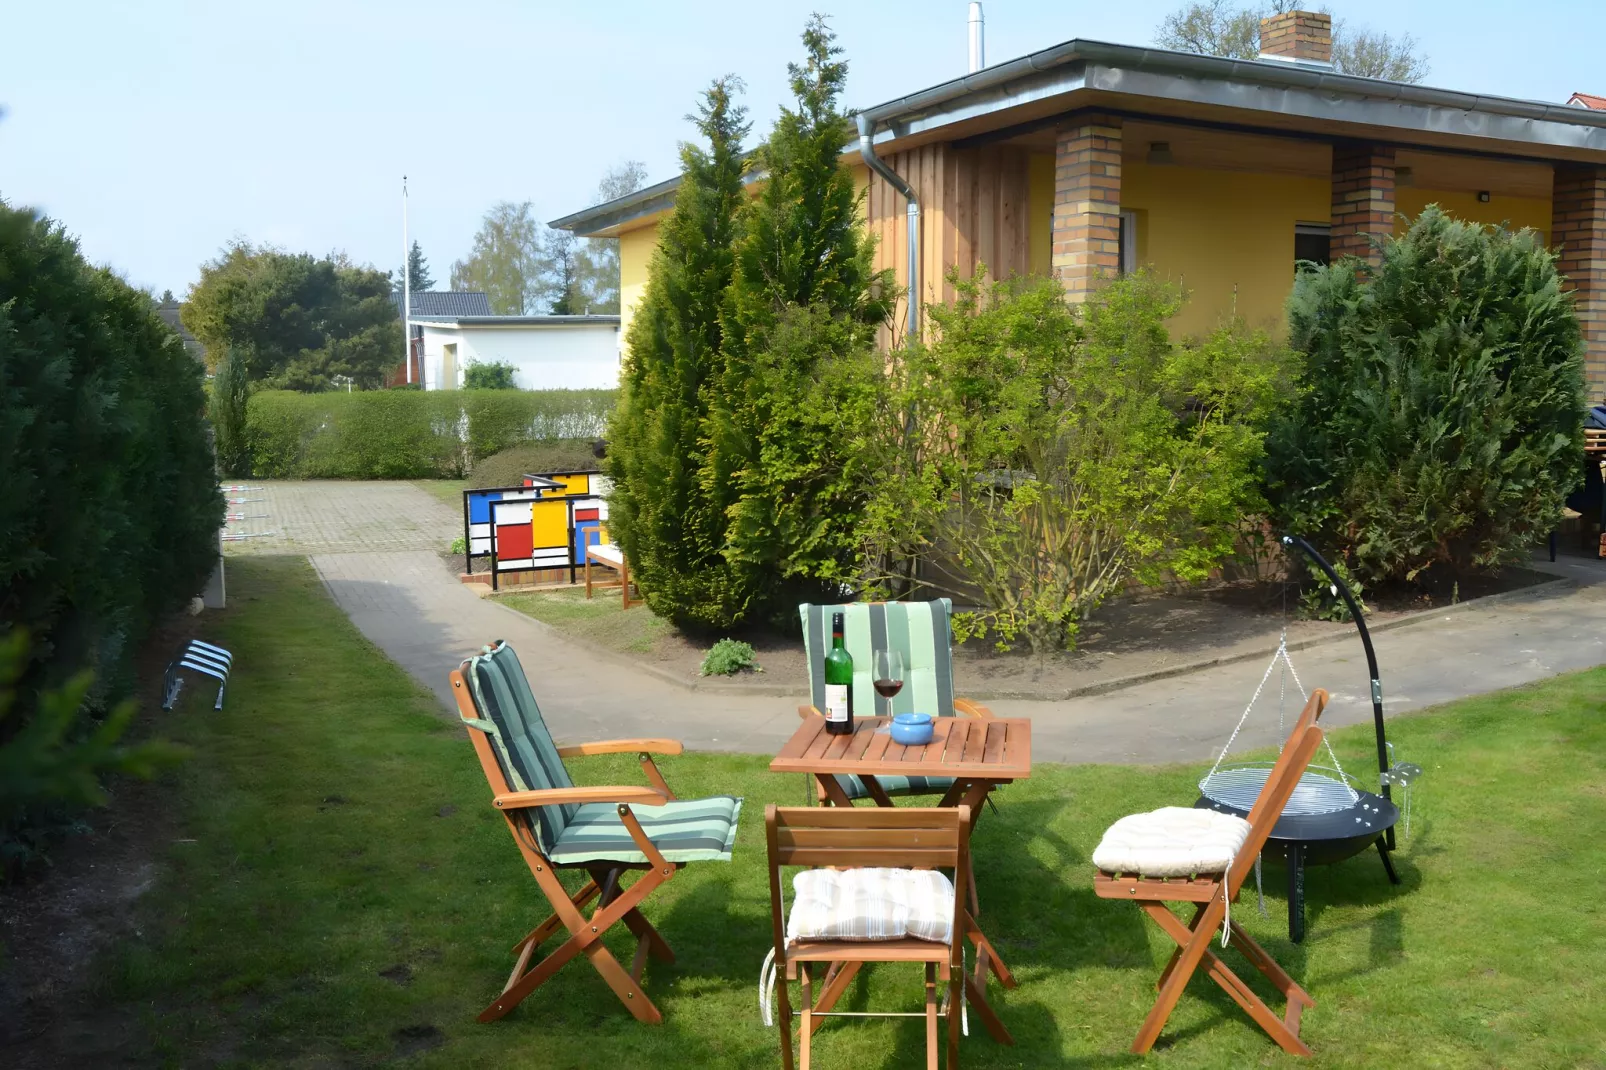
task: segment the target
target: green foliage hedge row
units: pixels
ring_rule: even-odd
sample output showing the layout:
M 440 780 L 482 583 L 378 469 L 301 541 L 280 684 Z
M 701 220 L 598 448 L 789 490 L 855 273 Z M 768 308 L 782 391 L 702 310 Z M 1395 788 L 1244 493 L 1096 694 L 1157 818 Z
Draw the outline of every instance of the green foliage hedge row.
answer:
M 269 390 L 253 395 L 248 405 L 247 428 L 254 476 L 268 478 L 400 479 L 405 478 L 462 478 L 479 460 L 523 443 L 600 438 L 617 392 L 598 389 L 529 391 L 505 390 L 330 392 L 314 394 Z
M 106 710 L 128 689 L 132 656 L 154 622 L 198 593 L 214 563 L 223 508 L 204 417 L 203 370 L 153 311 L 151 299 L 106 271 L 90 267 L 61 226 L 0 202 L 0 639 L 22 629 L 28 636 L 26 661 L 7 672 L 15 680 L 16 706 L 0 725 L 0 750 L 25 737 L 45 695 L 90 668 L 97 683 L 86 699 L 91 710 Z M 37 797 L 56 797 L 49 770 L 38 770 Z M 11 832 L 0 819 L 0 850 Z

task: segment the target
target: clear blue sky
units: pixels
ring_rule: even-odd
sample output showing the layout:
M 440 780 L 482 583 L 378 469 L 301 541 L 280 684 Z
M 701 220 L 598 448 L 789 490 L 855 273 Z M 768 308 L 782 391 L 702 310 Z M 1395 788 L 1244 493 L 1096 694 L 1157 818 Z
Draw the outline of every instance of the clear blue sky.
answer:
M 746 79 L 756 135 L 766 130 L 785 95 L 785 63 L 798 55 L 797 34 L 811 9 L 829 13 L 850 61 L 849 105 L 868 106 L 962 73 L 966 63 L 966 0 L 911 3 L 749 2 L 394 2 L 217 0 L 213 2 L 18 2 L 6 5 L 4 59 L 0 69 L 0 199 L 45 210 L 80 236 L 85 253 L 142 286 L 185 292 L 201 264 L 234 235 L 320 254 L 337 249 L 388 270 L 401 262 L 400 176 L 410 175 L 412 228 L 443 287 L 452 261 L 465 255 L 481 213 L 497 199 L 531 200 L 543 220 L 586 206 L 603 171 L 629 158 L 646 161 L 655 180 L 672 175 L 686 115 L 709 78 L 730 71 Z M 1606 93 L 1606 3 L 1533 0 L 1528 2 L 1333 0 L 1334 13 L 1354 24 L 1415 35 L 1432 63 L 1429 85 L 1557 102 L 1576 90 Z M 1074 37 L 1147 44 L 1172 1 L 988 0 L 988 58 L 994 63 Z

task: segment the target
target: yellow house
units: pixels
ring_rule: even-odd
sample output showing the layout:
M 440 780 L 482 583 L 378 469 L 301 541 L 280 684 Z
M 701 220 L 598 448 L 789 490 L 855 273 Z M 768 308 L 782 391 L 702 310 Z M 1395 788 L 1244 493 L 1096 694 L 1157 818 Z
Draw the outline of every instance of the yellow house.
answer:
M 1606 112 L 1336 74 L 1330 63 L 1330 20 L 1324 13 L 1290 12 L 1262 22 L 1262 56 L 1248 62 L 1075 39 L 863 110 L 858 115 L 860 138 L 844 155 L 866 188 L 866 224 L 879 239 L 878 258 L 924 303 L 951 298 L 947 270 L 1055 274 L 1076 302 L 1102 278 L 1143 264 L 1185 285 L 1193 299 L 1172 325 L 1179 335 L 1203 331 L 1231 313 L 1259 326 L 1279 325 L 1297 261 L 1369 251 L 1369 237 L 1390 232 L 1432 202 L 1467 220 L 1534 228 L 1558 248 L 1586 329 L 1591 399 L 1606 397 Z M 579 235 L 620 238 L 623 329 L 643 291 L 659 219 L 672 207 L 677 178 L 552 222 Z M 906 308 L 899 310 L 897 332 L 912 327 Z

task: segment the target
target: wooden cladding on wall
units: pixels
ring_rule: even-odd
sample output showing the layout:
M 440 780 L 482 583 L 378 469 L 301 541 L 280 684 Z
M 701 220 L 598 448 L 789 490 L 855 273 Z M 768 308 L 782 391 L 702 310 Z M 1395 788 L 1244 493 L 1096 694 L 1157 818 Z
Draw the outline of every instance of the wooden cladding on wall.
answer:
M 934 144 L 882 157 L 890 167 L 914 188 L 920 204 L 919 261 L 919 300 L 924 304 L 953 300 L 953 287 L 946 282 L 949 270 L 957 265 L 961 277 L 971 277 L 982 263 L 991 278 L 1004 278 L 1028 272 L 1028 211 L 1027 155 L 1024 150 L 1003 145 L 956 150 L 949 144 Z M 866 216 L 869 231 L 877 240 L 876 267 L 893 269 L 900 285 L 907 286 L 907 202 L 901 194 L 872 172 L 867 194 Z M 883 332 L 884 345 L 900 341 L 907 314 L 901 301 L 892 332 Z

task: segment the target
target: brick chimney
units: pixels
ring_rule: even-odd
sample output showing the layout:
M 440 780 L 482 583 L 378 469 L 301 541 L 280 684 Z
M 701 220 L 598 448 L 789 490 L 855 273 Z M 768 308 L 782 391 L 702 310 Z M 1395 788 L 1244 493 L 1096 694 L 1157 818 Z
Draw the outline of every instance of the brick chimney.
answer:
M 1260 23 L 1260 58 L 1324 64 L 1331 64 L 1331 16 L 1325 13 L 1296 10 L 1262 19 Z

